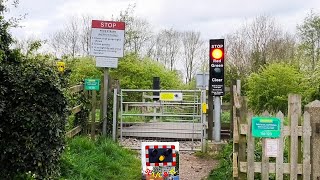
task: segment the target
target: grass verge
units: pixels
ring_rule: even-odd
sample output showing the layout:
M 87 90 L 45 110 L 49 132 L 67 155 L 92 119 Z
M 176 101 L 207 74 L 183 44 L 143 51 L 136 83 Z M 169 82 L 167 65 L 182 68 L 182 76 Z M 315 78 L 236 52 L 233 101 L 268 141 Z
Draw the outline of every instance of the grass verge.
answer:
M 216 159 L 219 159 L 219 164 L 217 168 L 213 169 L 208 177 L 208 180 L 218 180 L 222 179 L 227 180 L 232 179 L 232 157 L 233 145 L 231 140 L 223 149 L 217 156 Z
M 110 179 L 114 180 L 131 179 L 129 180 L 141 179 L 141 162 L 137 157 L 136 153 L 130 150 L 126 149 L 120 147 L 111 140 L 107 139 L 101 138 L 96 141 L 95 142 L 86 137 L 76 137 L 68 141 L 66 149 L 62 157 L 61 164 L 61 171 L 62 179 L 79 180 L 103 180 Z

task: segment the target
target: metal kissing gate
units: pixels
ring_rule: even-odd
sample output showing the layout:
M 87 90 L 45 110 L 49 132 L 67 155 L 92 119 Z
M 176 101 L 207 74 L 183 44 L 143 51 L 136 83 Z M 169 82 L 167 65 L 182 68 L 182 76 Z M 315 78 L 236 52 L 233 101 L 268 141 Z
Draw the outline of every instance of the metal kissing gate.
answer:
M 205 128 L 205 117 L 202 110 L 203 106 L 202 105 L 205 99 L 204 94 L 201 90 L 152 90 L 130 89 L 122 89 L 120 93 L 120 121 L 118 125 L 120 133 L 120 142 L 124 145 L 139 149 L 140 147 L 139 141 L 179 141 L 181 150 L 199 150 L 204 148 Z

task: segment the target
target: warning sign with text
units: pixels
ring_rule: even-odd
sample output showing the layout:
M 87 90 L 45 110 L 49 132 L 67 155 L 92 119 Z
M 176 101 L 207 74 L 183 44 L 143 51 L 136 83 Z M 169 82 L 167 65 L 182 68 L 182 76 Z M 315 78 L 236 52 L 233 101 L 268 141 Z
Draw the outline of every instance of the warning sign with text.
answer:
M 92 20 L 91 39 L 91 55 L 99 57 L 99 56 L 110 57 L 123 57 L 124 45 L 124 37 L 125 23 L 123 22 L 108 21 Z

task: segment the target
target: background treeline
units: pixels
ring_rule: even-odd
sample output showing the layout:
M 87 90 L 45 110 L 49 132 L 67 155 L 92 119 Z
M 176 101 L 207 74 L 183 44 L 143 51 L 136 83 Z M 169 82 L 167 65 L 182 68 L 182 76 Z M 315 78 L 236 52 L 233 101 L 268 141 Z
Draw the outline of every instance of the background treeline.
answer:
M 90 59 L 90 32 L 92 19 L 104 19 L 126 22 L 125 41 L 125 57 L 120 59 L 120 68 L 113 70 L 113 75 L 117 76 L 123 88 L 150 88 L 151 76 L 161 76 L 166 79 L 161 82 L 176 81 L 170 86 L 164 86 L 164 88 L 194 88 L 195 81 L 194 77 L 197 72 L 208 71 L 208 39 L 203 39 L 200 32 L 194 31 L 178 31 L 172 28 L 161 30 L 157 32 L 153 31 L 151 24 L 145 19 L 135 16 L 135 5 L 131 5 L 111 18 L 98 18 L 86 15 L 79 17 L 70 17 L 63 28 L 51 34 L 44 40 L 35 39 L 17 40 L 15 44 L 20 49 L 28 56 L 32 54 L 47 56 L 51 58 L 62 57 L 68 64 L 67 68 L 77 71 L 79 67 L 73 63 L 80 59 L 86 59 L 91 62 L 91 70 L 78 72 L 82 75 L 71 75 L 72 82 L 76 83 L 74 77 L 78 77 L 77 82 L 87 75 L 98 71 L 94 66 L 94 59 Z M 250 21 L 245 22 L 232 33 L 225 35 L 226 53 L 226 71 L 227 85 L 231 79 L 241 79 L 244 85 L 243 93 L 249 96 L 250 104 L 261 111 L 263 107 L 269 110 L 280 109 L 276 104 L 286 101 L 287 93 L 298 92 L 302 89 L 305 102 L 312 100 L 320 96 L 319 92 L 320 28 L 320 15 L 316 12 L 310 11 L 306 16 L 303 22 L 297 22 L 296 33 L 285 32 L 273 17 L 261 15 Z M 256 85 L 257 79 L 263 71 L 267 71 L 264 75 L 270 78 L 262 78 L 265 85 Z M 47 53 L 38 54 L 41 46 L 46 47 Z M 278 81 L 272 93 L 270 89 L 273 83 L 275 77 Z M 286 76 L 295 79 L 287 79 L 282 72 L 291 73 L 293 68 L 295 74 L 290 74 Z M 164 67 L 154 71 L 154 64 Z M 269 72 L 270 67 L 275 68 L 280 67 L 283 68 Z M 78 66 L 84 66 L 84 62 L 79 62 Z M 141 69 L 141 65 L 149 67 Z M 295 83 L 285 83 L 293 80 Z M 125 62 L 130 63 L 130 68 Z M 268 74 L 274 72 L 279 74 Z M 272 65 L 280 63 L 280 65 Z

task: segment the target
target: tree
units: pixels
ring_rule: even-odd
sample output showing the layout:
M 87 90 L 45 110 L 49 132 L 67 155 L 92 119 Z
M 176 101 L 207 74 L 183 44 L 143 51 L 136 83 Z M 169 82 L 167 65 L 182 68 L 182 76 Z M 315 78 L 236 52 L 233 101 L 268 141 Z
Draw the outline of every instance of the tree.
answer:
M 5 12 L 6 8 L 2 1 L 0 1 L 0 61 L 7 59 L 8 54 L 11 52 L 9 47 L 13 40 L 11 36 L 12 35 L 8 33 L 8 28 L 9 28 L 11 24 L 7 21 L 4 18 L 3 13 Z
M 299 37 L 301 42 L 300 47 L 299 47 L 303 54 L 310 63 L 306 63 L 307 67 L 309 67 L 313 72 L 316 68 L 316 66 L 320 59 L 320 16 L 312 11 L 311 11 L 309 15 L 307 16 L 302 24 L 297 26 Z
M 133 14 L 134 14 L 135 4 L 131 5 L 129 5 L 126 10 L 122 11 L 121 10 L 119 17 L 115 20 L 125 22 L 126 26 L 125 35 L 125 50 L 128 52 L 140 53 L 142 49 L 146 46 L 147 42 L 151 39 L 152 35 L 151 33 L 150 24 L 144 19 L 135 17 Z
M 155 37 L 150 41 L 150 45 L 148 51 L 148 57 L 150 57 L 162 63 L 168 68 L 172 71 L 177 60 L 177 55 L 179 54 L 181 45 L 181 33 L 171 28 L 172 29 L 166 29 L 162 30 L 158 33 L 156 37 Z
M 77 54 L 81 54 L 79 53 L 80 51 L 80 29 L 78 23 L 78 18 L 74 17 L 73 17 L 71 18 L 70 18 L 65 27 L 66 27 L 65 36 L 66 34 L 66 39 L 69 49 L 68 47 L 69 53 L 74 58 Z
M 291 65 L 283 63 L 274 63 L 272 64 L 268 64 L 262 67 L 257 73 L 253 73 L 249 76 L 247 84 L 247 95 L 249 99 L 249 105 L 255 112 L 260 113 L 266 110 L 270 112 L 275 112 L 280 110 L 285 113 L 287 112 L 287 98 L 289 93 L 298 93 L 302 94 L 306 88 L 305 80 L 303 82 L 303 76 L 298 69 Z
M 91 42 L 90 44 L 91 36 L 91 23 L 92 17 L 90 16 L 83 15 L 81 18 L 77 17 L 73 17 L 69 18 L 67 22 L 65 24 L 64 28 L 59 30 L 55 32 L 49 36 L 49 44 L 54 50 L 56 55 L 58 56 L 69 55 L 73 57 L 73 58 L 80 55 L 89 55 Z
M 198 65 L 197 60 L 198 54 L 202 43 L 200 39 L 200 32 L 191 31 L 187 31 L 182 34 L 182 43 L 184 59 L 184 65 L 186 73 L 186 83 L 190 82 L 192 79 L 193 75 L 194 75 Z
M 83 55 L 89 55 L 90 51 L 91 42 L 91 22 L 93 18 L 91 16 L 87 15 L 83 15 L 82 18 L 82 26 L 80 27 L 81 31 L 80 33 L 81 37 L 81 44 Z
M 27 57 L 30 57 L 31 55 L 35 55 L 39 49 L 40 49 L 42 45 L 46 43 L 46 42 L 47 41 L 38 39 L 31 37 L 26 39 L 15 40 L 13 44 L 13 47 L 20 50 L 21 53 Z
M 259 68 L 267 63 L 276 62 L 286 62 L 293 63 L 294 58 L 295 54 L 296 46 L 295 40 L 292 35 L 283 32 L 276 23 L 273 19 L 267 16 L 258 16 L 250 23 L 245 25 L 235 32 L 226 36 L 227 41 L 226 46 L 226 61 L 229 66 L 234 66 L 230 69 L 237 69 L 237 75 L 243 76 L 247 76 L 252 72 L 256 72 Z

